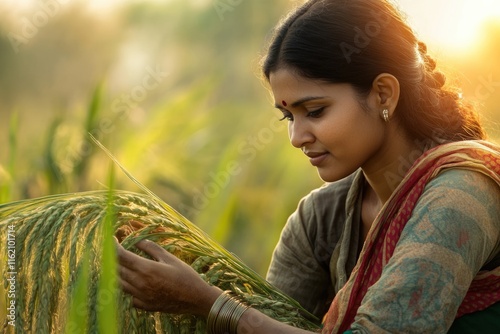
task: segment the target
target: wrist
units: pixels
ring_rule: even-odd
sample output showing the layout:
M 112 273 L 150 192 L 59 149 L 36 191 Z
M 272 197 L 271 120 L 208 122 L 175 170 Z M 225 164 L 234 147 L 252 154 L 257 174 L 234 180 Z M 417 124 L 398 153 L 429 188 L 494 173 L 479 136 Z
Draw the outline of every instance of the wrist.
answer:
M 207 333 L 212 334 L 222 333 L 235 334 L 237 333 L 238 323 L 242 316 L 249 307 L 241 302 L 229 291 L 224 291 L 217 298 L 211 308 L 207 317 Z
M 208 317 L 210 311 L 216 300 L 220 297 L 223 292 L 224 291 L 215 286 L 209 286 L 202 301 L 199 304 L 201 307 L 198 313 L 198 315 L 205 317 L 205 318 Z

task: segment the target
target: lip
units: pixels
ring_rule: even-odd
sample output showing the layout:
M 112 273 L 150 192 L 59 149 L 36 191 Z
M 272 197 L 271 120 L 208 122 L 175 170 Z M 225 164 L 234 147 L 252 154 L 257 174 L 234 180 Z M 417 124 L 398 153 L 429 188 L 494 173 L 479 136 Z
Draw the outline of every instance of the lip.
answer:
M 327 158 L 328 154 L 328 152 L 305 152 L 306 156 L 308 156 L 311 164 L 314 166 L 318 166 Z

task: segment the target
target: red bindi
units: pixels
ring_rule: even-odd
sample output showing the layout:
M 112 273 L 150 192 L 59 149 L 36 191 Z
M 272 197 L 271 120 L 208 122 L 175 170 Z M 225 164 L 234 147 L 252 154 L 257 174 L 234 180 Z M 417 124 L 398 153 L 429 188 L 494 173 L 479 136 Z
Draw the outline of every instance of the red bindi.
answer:
M 284 99 L 282 102 L 282 105 L 286 107 L 287 105 L 286 101 Z

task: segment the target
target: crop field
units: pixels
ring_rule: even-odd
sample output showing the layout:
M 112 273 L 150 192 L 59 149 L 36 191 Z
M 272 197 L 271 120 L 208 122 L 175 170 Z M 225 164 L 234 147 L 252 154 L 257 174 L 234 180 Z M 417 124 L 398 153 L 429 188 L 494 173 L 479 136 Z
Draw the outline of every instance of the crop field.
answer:
M 143 237 L 159 228 L 163 234 L 156 239 L 172 251 L 178 247 L 162 229 L 169 224 L 187 224 L 187 233 L 201 233 L 211 247 L 228 259 L 231 270 L 244 263 L 248 274 L 229 287 L 242 296 L 257 289 L 264 309 L 268 299 L 297 307 L 276 292 L 270 293 L 263 279 L 281 230 L 302 197 L 323 183 L 300 151 L 292 147 L 288 141 L 287 122 L 278 122 L 281 113 L 275 109 L 267 84 L 262 80 L 259 67 L 272 27 L 295 2 L 289 0 L 255 1 L 204 0 L 136 1 L 104 5 L 107 1 L 79 2 L 52 0 L 25 6 L 0 3 L 0 233 L 0 257 L 5 277 L 0 295 L 0 315 L 8 308 L 9 273 L 24 265 L 23 272 L 17 272 L 16 292 L 26 293 L 17 309 L 20 328 L 32 322 L 42 334 L 64 327 L 66 332 L 79 332 L 68 327 L 63 320 L 68 317 L 85 328 L 112 333 L 116 328 L 104 329 L 99 317 L 121 317 L 130 332 L 141 332 L 131 319 L 140 319 L 149 326 L 164 324 L 203 331 L 203 323 L 191 318 L 161 319 L 159 315 L 128 314 L 129 300 L 111 288 L 113 303 L 121 303 L 123 310 L 111 303 L 84 315 L 76 311 L 74 300 L 97 302 L 101 287 L 114 284 L 112 235 L 120 228 L 130 234 L 129 240 Z M 429 50 L 448 77 L 448 82 L 460 85 L 464 97 L 475 103 L 491 139 L 500 144 L 500 26 L 498 18 L 484 22 L 472 45 L 459 49 L 448 49 L 437 42 L 429 41 Z M 216 275 L 213 260 L 196 253 L 185 260 L 199 266 L 200 274 Z M 92 140 L 92 136 L 104 145 L 129 172 L 157 197 L 144 194 L 144 189 L 119 169 L 105 152 Z M 139 229 L 110 214 L 109 210 L 127 217 L 145 216 Z M 15 238 L 16 261 L 9 271 L 9 235 Z M 79 214 L 93 224 L 93 231 L 73 224 Z M 103 279 L 95 275 L 103 261 L 110 261 Z M 37 214 L 42 220 L 61 224 L 48 226 L 29 220 Z M 87 239 L 95 252 L 85 252 L 82 242 Z M 19 284 L 23 278 L 33 285 L 23 291 Z M 313 328 L 301 314 L 302 327 Z M 56 216 L 51 204 L 56 202 L 61 206 Z M 51 307 L 48 317 L 43 311 L 43 302 Z M 85 295 L 90 285 L 95 296 Z M 160 222 L 159 212 L 169 219 Z M 66 264 L 53 269 L 58 260 Z M 36 299 L 40 292 L 47 301 Z M 37 211 L 28 203 L 44 209 Z M 7 318 L 0 316 L 0 325 Z

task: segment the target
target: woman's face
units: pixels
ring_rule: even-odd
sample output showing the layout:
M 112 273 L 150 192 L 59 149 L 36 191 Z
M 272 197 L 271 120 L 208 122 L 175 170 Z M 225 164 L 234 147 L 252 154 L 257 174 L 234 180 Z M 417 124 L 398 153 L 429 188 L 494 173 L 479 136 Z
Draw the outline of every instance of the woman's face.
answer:
M 350 84 L 331 84 L 302 77 L 289 70 L 282 69 L 270 74 L 270 84 L 274 96 L 276 107 L 282 111 L 284 117 L 288 120 L 289 135 L 291 143 L 294 147 L 302 149 L 309 158 L 312 165 L 317 167 L 320 176 L 324 181 L 333 182 L 349 175 L 359 168 L 373 164 L 377 166 L 377 157 L 384 146 L 386 135 L 386 125 L 380 116 L 382 111 L 377 102 L 376 93 L 370 93 L 367 97 L 362 99 Z

